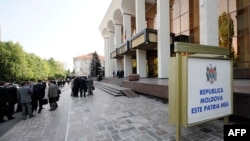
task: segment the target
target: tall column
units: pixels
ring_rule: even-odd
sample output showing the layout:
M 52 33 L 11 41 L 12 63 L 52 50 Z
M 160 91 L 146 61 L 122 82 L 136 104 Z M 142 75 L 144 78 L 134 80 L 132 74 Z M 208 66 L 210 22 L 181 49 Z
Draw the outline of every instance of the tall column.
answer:
M 124 55 L 124 77 L 128 77 L 131 73 L 132 75 L 132 56 L 130 55 Z
M 146 22 L 145 15 L 145 0 L 136 0 L 136 33 L 137 33 L 143 30 L 144 29 L 145 29 Z M 147 51 L 143 50 L 136 49 L 137 68 L 137 72 L 140 76 L 141 77 L 147 77 L 146 70 L 146 64 L 147 66 L 146 61 L 147 61 L 146 58 L 146 52 Z
M 105 61 L 105 77 L 111 77 L 112 75 L 112 71 L 114 70 L 110 70 L 110 58 L 109 43 L 109 37 L 105 37 L 104 40 L 104 47 Z
M 115 50 L 114 40 L 114 36 L 115 36 L 114 32 L 109 32 L 109 53 L 108 57 L 110 58 L 110 53 Z M 110 73 L 114 74 L 113 73 L 113 71 L 116 71 L 115 63 L 115 59 L 113 59 L 111 58 L 109 63 L 110 65 Z
M 170 52 L 170 21 L 169 16 L 165 16 L 168 15 L 169 15 L 169 0 L 157 0 L 157 24 L 158 29 L 157 34 L 158 42 L 157 46 L 158 48 L 157 52 L 158 56 L 158 78 L 168 78 L 169 76 L 169 70 Z
M 121 31 L 122 27 L 122 25 L 116 24 L 115 25 L 115 44 L 116 48 L 119 48 L 120 44 L 121 46 L 122 35 Z M 122 63 L 122 59 L 115 59 L 116 71 L 118 70 L 122 70 L 123 68 Z
M 218 5 L 219 1 L 217 0 L 200 0 L 200 44 L 210 45 L 217 46 L 219 45 L 218 40 Z
M 124 36 L 124 42 L 126 42 L 128 38 L 129 40 L 131 37 L 131 15 L 125 14 L 123 14 L 123 24 L 124 28 L 123 30 L 125 31 L 123 31 L 125 35 L 124 34 L 125 38 Z M 128 77 L 129 74 L 132 74 L 132 56 L 130 55 L 124 55 L 124 77 Z

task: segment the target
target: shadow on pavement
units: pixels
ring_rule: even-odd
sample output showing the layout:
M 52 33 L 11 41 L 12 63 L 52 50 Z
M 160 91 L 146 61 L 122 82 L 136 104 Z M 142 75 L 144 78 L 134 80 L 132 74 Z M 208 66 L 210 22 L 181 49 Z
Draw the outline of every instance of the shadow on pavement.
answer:
M 6 116 L 4 118 L 5 122 L 1 123 L 0 124 L 0 137 L 2 136 L 16 124 L 21 120 L 22 120 L 22 115 L 21 117 L 22 112 L 16 112 L 18 113 L 14 113 L 13 117 L 15 117 L 14 119 L 10 120 L 8 120 Z

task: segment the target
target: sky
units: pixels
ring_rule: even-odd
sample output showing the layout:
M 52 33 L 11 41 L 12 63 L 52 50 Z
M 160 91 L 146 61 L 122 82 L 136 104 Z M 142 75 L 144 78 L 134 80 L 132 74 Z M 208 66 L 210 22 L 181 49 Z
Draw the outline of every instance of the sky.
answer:
M 104 56 L 104 40 L 98 28 L 112 0 L 0 0 L 0 17 L 1 37 L 1 41 L 12 41 L 20 44 L 25 52 L 29 53 L 33 53 L 42 58 L 48 59 L 52 57 L 56 60 L 67 63 L 67 68 L 73 70 L 73 57 L 88 54 L 96 51 L 98 54 Z

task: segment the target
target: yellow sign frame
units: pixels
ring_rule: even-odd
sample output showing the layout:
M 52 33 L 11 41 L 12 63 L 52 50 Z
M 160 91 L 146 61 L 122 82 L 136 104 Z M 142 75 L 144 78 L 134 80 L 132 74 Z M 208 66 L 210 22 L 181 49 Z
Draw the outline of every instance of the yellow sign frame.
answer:
M 233 87 L 232 82 L 233 77 L 232 70 L 232 59 L 228 57 L 230 53 L 229 49 L 216 46 L 201 45 L 188 43 L 179 42 L 175 42 L 175 51 L 176 55 L 175 57 L 171 57 L 170 62 L 169 92 L 169 122 L 176 125 L 176 141 L 180 140 L 181 133 L 181 129 L 180 126 L 188 127 L 191 126 L 208 121 L 214 120 L 215 119 L 211 119 L 197 123 L 193 124 L 188 124 L 187 119 L 188 118 L 187 111 L 187 78 L 188 80 L 187 73 L 187 61 L 188 57 L 195 57 L 202 58 L 217 59 L 230 60 L 231 62 L 231 77 L 230 75 L 231 81 L 231 88 Z M 228 115 L 225 115 L 224 118 L 225 124 L 229 123 L 228 122 Z M 231 103 L 233 100 L 233 90 L 231 89 Z M 230 107 L 233 108 L 233 106 Z M 233 111 L 233 109 L 230 110 Z

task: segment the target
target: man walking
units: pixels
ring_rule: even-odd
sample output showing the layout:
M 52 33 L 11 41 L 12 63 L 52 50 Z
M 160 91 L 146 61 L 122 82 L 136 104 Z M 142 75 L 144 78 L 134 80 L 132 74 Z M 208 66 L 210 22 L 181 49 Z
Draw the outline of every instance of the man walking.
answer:
M 33 109 L 36 108 L 39 103 L 39 108 L 38 113 L 42 113 L 41 112 L 43 108 L 42 99 L 44 98 L 45 94 L 45 88 L 46 88 L 44 84 L 43 85 L 41 80 L 38 80 L 38 83 L 33 86 L 33 94 L 34 98 L 35 102 L 34 100 L 35 107 L 33 108 L 32 106 L 32 110 L 36 110 L 37 109 Z
M 78 76 L 75 78 L 74 79 L 73 92 L 73 96 L 76 97 L 78 97 L 78 95 L 80 87 L 80 77 Z
M 84 77 L 81 77 L 80 80 L 80 97 L 82 97 L 82 93 L 84 93 L 84 97 L 86 97 L 87 86 L 86 85 L 86 81 Z
M 17 90 L 17 94 L 18 100 L 21 104 L 22 108 L 22 115 L 24 120 L 26 120 L 27 116 L 28 113 L 29 117 L 30 118 L 34 117 L 33 116 L 31 108 L 31 100 L 32 102 L 31 95 L 32 92 L 31 89 L 27 84 L 28 83 L 24 81 L 22 82 L 21 83 L 21 87 Z
M 93 86 L 94 88 L 93 83 L 93 79 L 89 77 L 87 80 L 87 83 L 88 95 L 93 95 Z
M 55 82 L 56 81 L 51 81 L 49 82 L 48 95 L 50 106 L 50 111 L 51 111 L 55 110 L 58 106 L 56 100 L 59 96 L 58 91 L 58 87 Z
M 17 102 L 17 87 L 12 84 L 14 83 L 6 83 L 7 93 L 6 97 L 8 105 L 7 104 L 7 109 L 6 113 L 7 112 L 6 114 L 9 120 L 14 119 L 13 115 L 14 113 L 14 107 Z
M 4 117 L 5 111 L 4 111 L 6 104 L 6 100 L 7 102 L 6 97 L 7 89 L 5 88 L 4 83 L 3 81 L 0 81 L 0 123 L 4 122 Z

